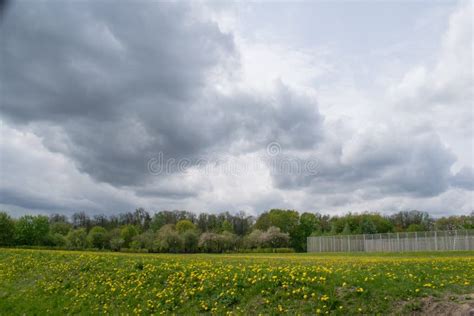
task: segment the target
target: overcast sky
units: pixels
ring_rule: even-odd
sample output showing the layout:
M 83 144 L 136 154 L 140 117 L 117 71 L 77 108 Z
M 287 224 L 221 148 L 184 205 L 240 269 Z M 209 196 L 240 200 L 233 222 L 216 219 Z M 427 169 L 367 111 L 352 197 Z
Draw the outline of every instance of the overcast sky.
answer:
M 351 211 L 379 211 L 383 213 L 414 209 L 427 211 L 434 216 L 470 213 L 474 208 L 474 143 L 472 2 L 427 1 L 271 2 L 244 4 L 218 2 L 82 1 L 10 1 L 0 18 L 0 123 L 0 208 L 16 214 L 84 211 L 111 214 L 143 207 L 148 210 L 181 209 L 197 212 L 245 211 L 254 215 L 275 207 L 336 214 Z

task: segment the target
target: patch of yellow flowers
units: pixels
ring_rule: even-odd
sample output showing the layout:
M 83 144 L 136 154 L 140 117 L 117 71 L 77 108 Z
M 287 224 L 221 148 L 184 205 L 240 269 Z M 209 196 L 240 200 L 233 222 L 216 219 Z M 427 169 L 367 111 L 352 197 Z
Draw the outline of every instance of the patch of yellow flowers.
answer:
M 220 315 L 273 314 L 363 314 L 366 310 L 382 311 L 398 300 L 428 295 L 433 291 L 473 292 L 474 260 L 472 256 L 444 257 L 427 259 L 415 257 L 402 258 L 353 256 L 349 257 L 287 254 L 259 255 L 141 255 L 106 253 L 0 249 L 0 291 L 3 295 L 0 309 L 10 310 L 14 314 L 28 313 L 24 306 L 35 306 L 35 313 L 49 312 L 59 314 L 154 314 L 195 314 L 200 313 Z M 22 283 L 26 286 L 15 291 Z

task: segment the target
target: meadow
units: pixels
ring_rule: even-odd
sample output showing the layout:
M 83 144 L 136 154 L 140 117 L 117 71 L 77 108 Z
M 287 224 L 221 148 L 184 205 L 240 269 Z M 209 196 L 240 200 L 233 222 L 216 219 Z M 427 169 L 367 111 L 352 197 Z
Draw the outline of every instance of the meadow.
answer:
M 14 249 L 0 249 L 0 315 L 35 314 L 213 314 L 219 315 L 278 314 L 329 314 L 333 315 L 376 314 L 422 312 L 427 299 L 453 302 L 474 299 L 474 252 L 365 254 L 133 254 L 106 252 L 92 252 Z

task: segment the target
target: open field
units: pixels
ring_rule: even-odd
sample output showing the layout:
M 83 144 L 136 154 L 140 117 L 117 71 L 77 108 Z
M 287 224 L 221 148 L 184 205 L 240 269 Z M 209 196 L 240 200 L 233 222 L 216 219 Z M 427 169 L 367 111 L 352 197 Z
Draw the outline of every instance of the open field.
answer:
M 430 313 L 447 313 L 458 305 L 465 309 L 474 303 L 474 252 L 383 254 L 242 254 L 205 255 L 132 254 L 34 250 L 0 249 L 0 314 L 95 314 L 99 313 L 154 314 L 191 314 L 202 313 L 225 314 L 276 314 L 280 313 L 297 314 L 344 314 L 405 313 L 425 311 L 429 308 L 435 308 Z

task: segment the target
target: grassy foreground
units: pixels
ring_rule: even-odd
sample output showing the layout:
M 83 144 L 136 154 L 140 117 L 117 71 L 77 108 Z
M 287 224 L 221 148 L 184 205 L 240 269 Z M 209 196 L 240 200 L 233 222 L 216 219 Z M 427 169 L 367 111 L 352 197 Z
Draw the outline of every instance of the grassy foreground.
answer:
M 0 315 L 23 314 L 96 314 L 100 313 L 123 314 L 196 314 L 201 313 L 246 315 L 251 314 L 369 314 L 396 312 L 405 313 L 419 309 L 423 297 L 447 297 L 462 294 L 474 293 L 474 252 L 387 254 L 298 254 L 166 255 L 80 252 L 37 250 L 0 249 Z

